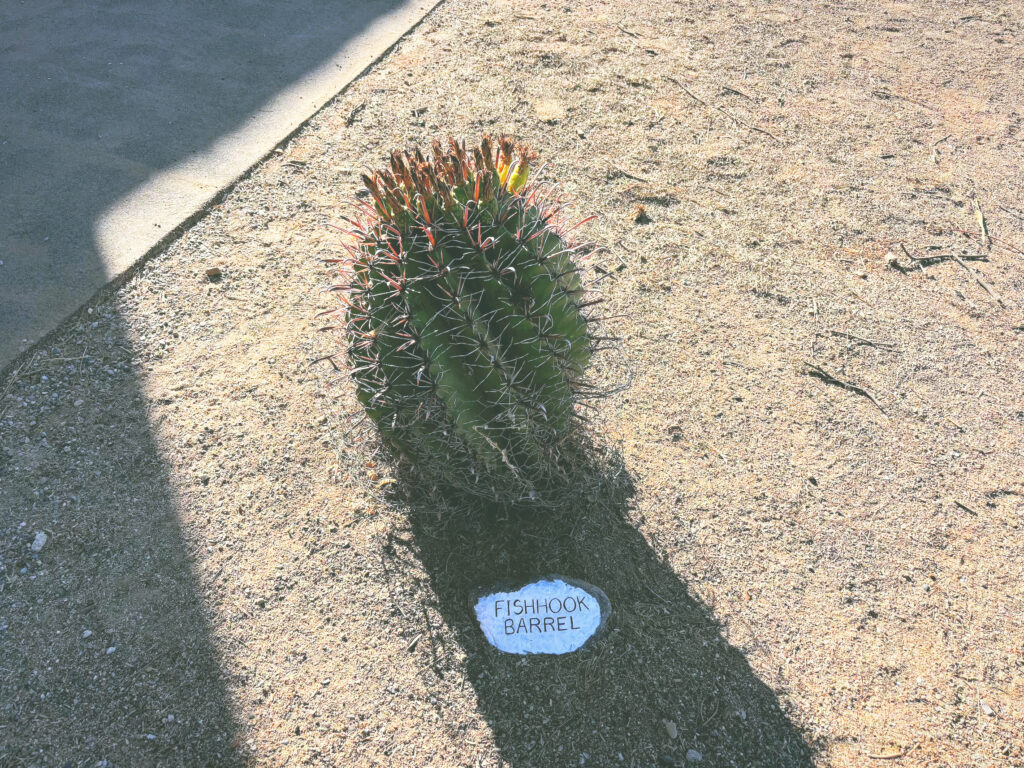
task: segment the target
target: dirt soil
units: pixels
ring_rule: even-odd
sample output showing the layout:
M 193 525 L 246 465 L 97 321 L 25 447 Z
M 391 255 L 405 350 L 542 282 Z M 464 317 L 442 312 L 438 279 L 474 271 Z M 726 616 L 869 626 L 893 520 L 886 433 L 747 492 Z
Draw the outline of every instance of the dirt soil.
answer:
M 594 2 L 581 6 L 450 0 L 176 242 L 9 371 L 0 389 L 0 766 L 656 766 L 1024 766 L 1024 118 L 1024 9 L 998 1 Z M 353 427 L 350 383 L 323 358 L 341 347 L 314 314 L 333 305 L 320 260 L 340 254 L 336 231 L 364 167 L 378 165 L 388 150 L 451 134 L 470 138 L 506 130 L 531 143 L 581 213 L 598 217 L 581 231 L 603 248 L 588 266 L 635 375 L 630 391 L 598 403 L 591 425 L 609 446 L 571 509 L 525 521 L 417 500 Z M 475 586 L 552 571 L 602 586 L 614 607 L 611 629 L 592 649 L 571 657 L 516 659 L 488 648 L 466 602 Z

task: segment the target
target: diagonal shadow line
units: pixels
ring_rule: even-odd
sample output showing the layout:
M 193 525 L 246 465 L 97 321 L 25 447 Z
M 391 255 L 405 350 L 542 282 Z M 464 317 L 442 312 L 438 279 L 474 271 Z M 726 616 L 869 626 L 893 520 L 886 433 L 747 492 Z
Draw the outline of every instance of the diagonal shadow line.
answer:
M 6 691 L 0 710 L 0 765 L 167 765 L 241 765 L 243 761 L 233 742 L 238 728 L 221 674 L 200 584 L 194 575 L 189 546 L 182 536 L 173 485 L 150 429 L 147 400 L 136 379 L 133 353 L 117 317 L 112 317 L 110 331 L 97 338 L 70 328 L 21 376 L 14 393 L 29 404 L 4 423 L 0 460 L 3 591 L 0 597 L 0 623 L 7 625 L 0 638 L 0 686 Z M 60 382 L 62 401 L 48 412 L 38 406 L 49 397 L 49 382 Z M 50 537 L 38 553 L 26 545 L 40 529 Z
M 405 592 L 416 593 L 440 612 L 466 658 L 466 677 L 471 681 L 503 760 L 510 766 L 620 766 L 685 765 L 690 749 L 700 753 L 703 766 L 809 767 L 814 763 L 808 742 L 783 711 L 776 693 L 755 674 L 741 651 L 728 643 L 709 608 L 693 597 L 685 584 L 628 519 L 634 484 L 616 453 L 582 473 L 575 500 L 560 511 L 504 516 L 468 502 L 442 509 L 433 499 L 411 501 L 408 538 L 394 537 L 386 549 L 394 577 L 408 581 Z M 609 630 L 591 649 L 560 657 L 520 657 L 499 653 L 488 645 L 470 609 L 468 596 L 478 588 L 502 582 L 523 582 L 552 572 L 591 582 L 606 591 L 613 607 Z M 429 643 L 444 648 L 446 634 L 433 631 Z M 430 589 L 417 588 L 419 570 L 426 571 Z M 433 663 L 424 674 L 442 677 L 444 669 Z M 677 726 L 678 738 L 670 739 L 666 720 Z M 447 652 L 441 655 L 456 659 L 463 654 Z

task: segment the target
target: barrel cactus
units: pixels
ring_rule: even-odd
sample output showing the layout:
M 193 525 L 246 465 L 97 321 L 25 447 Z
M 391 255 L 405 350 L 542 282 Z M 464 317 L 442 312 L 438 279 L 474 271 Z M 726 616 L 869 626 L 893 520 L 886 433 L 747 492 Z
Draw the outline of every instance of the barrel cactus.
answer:
M 593 390 L 583 379 L 593 348 L 586 309 L 589 305 L 577 264 L 592 248 L 570 241 L 562 219 L 563 205 L 548 188 L 528 182 L 533 153 L 507 137 L 494 141 L 485 136 L 476 148 L 451 140 L 446 146 L 434 141 L 432 156 L 417 151 L 392 153 L 389 167 L 362 177 L 367 194 L 352 225 L 353 242 L 342 262 L 343 283 L 338 286 L 356 395 L 387 446 L 436 487 L 453 488 L 501 502 L 542 501 L 564 486 L 580 443 L 576 404 Z

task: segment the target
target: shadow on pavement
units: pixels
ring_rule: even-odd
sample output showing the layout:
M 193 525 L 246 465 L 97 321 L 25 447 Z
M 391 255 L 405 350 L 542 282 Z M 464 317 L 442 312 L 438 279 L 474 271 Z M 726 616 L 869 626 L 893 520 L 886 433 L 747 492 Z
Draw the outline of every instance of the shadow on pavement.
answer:
M 710 613 L 627 519 L 633 483 L 617 458 L 591 475 L 576 503 L 558 514 L 541 512 L 519 520 L 465 507 L 449 509 L 439 516 L 436 503 L 414 504 L 408 550 L 424 567 L 446 623 L 453 630 L 467 658 L 468 674 L 503 758 L 510 766 L 627 766 L 686 765 L 689 750 L 699 752 L 704 766 L 812 766 L 811 751 L 801 734 L 782 711 L 775 694 L 754 673 L 741 652 L 724 641 L 720 628 Z M 607 593 L 613 608 L 609 631 L 591 648 L 563 657 L 520 657 L 498 653 L 487 644 L 471 612 L 467 598 L 476 588 L 496 583 L 526 581 L 552 572 L 594 583 Z M 678 738 L 670 739 L 665 720 L 677 726 Z
M 111 334 L 82 333 L 88 340 L 79 342 L 73 329 L 22 370 L 0 406 L 0 534 L 1 588 L 0 597 L 0 766 L 76 766 L 177 765 L 232 765 L 237 761 L 232 744 L 236 728 L 218 666 L 216 650 L 180 527 L 174 492 L 149 427 L 147 402 L 134 376 L 132 354 L 113 319 Z M 49 536 L 39 552 L 31 551 L 37 530 Z M 100 432 L 102 438 L 89 444 L 75 436 Z
M 35 341 L 107 283 L 108 274 L 93 239 L 97 222 L 110 207 L 156 174 L 194 157 L 256 116 L 273 96 L 319 66 L 378 17 L 400 5 L 400 0 L 371 0 L 339 3 L 328 0 L 295 0 L 285 3 L 258 3 L 251 0 L 148 2 L 34 0 L 0 4 L 0 372 L 23 347 L 22 340 Z
M 205 544 L 184 542 L 174 492 L 148 421 L 148 409 L 129 341 L 116 317 L 96 332 L 82 314 L 0 380 L 0 766 L 232 765 L 243 761 L 234 743 L 238 729 L 218 666 L 218 655 L 188 553 Z M 104 284 L 108 275 L 93 243 L 95 221 L 110 205 L 158 171 L 195 155 L 251 117 L 269 98 L 337 52 L 342 45 L 398 2 L 391 0 L 341 4 L 320 0 L 268 4 L 247 1 L 151 3 L 71 2 L 0 3 L 0 370 L 13 358 L 23 337 L 35 338 Z M 94 433 L 99 423 L 104 439 L 88 443 L 74 434 Z M 38 530 L 49 538 L 37 553 L 31 549 Z

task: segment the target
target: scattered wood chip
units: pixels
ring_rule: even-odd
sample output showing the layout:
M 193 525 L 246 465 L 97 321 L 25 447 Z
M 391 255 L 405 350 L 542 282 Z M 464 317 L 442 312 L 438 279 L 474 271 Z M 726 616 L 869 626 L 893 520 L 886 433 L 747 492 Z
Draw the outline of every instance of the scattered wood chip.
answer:
M 976 217 L 981 233 L 982 243 L 986 250 L 991 250 L 991 242 L 985 217 L 979 202 L 975 198 L 972 202 Z
M 1005 241 L 1000 238 L 993 237 L 989 234 L 989 241 L 995 246 L 1000 247 L 1010 252 L 1020 255 L 1024 255 L 1024 249 L 1011 242 Z M 982 239 L 979 236 L 971 232 L 968 232 L 958 228 L 956 231 L 967 239 L 979 241 Z M 985 257 L 977 257 L 979 261 Z
M 206 268 L 205 274 L 209 282 L 216 282 L 220 280 L 222 276 L 222 272 L 220 268 L 216 266 Z

